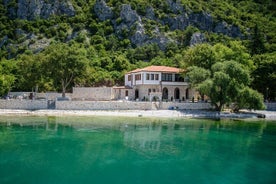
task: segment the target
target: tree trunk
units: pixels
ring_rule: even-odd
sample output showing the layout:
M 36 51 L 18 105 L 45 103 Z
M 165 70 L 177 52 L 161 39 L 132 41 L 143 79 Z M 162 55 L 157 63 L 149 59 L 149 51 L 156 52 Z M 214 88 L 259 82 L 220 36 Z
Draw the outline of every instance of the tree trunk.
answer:
M 62 98 L 65 98 L 66 97 L 66 93 L 65 95 L 66 92 L 66 89 L 64 80 L 62 80 Z

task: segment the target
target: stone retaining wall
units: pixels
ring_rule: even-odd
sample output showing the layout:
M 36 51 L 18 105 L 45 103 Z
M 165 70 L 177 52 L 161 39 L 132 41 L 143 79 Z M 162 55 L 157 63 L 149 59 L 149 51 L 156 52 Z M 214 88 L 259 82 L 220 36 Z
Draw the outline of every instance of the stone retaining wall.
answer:
M 140 102 L 120 101 L 57 101 L 56 104 L 56 109 L 59 110 L 151 110 L 152 106 L 152 104 L 148 102 Z
M 207 110 L 212 108 L 211 104 L 209 103 L 192 103 L 186 102 L 182 103 L 172 102 L 161 102 L 160 107 L 160 109 L 164 110 L 168 109 L 172 109 L 187 110 Z
M 276 102 L 272 103 L 265 103 L 266 106 L 266 110 L 272 111 L 276 111 Z
M 10 100 L 0 100 L 0 109 L 17 109 L 32 110 L 47 109 L 48 107 L 47 101 L 45 100 L 21 100 L 14 99 Z
M 109 87 L 74 87 L 73 90 L 72 99 L 77 100 L 96 100 L 94 101 L 99 100 L 105 100 L 109 101 L 113 99 L 114 99 L 113 88 Z
M 123 101 L 57 101 L 56 104 L 56 109 L 61 110 L 155 110 L 160 109 L 164 110 L 171 109 L 177 109 L 181 110 L 188 109 L 196 109 L 200 110 L 205 109 L 210 109 L 211 105 L 208 103 L 187 103 L 165 102 L 143 102 Z
M 171 109 L 177 109 L 181 110 L 188 109 L 210 109 L 211 105 L 208 103 L 188 103 L 166 102 L 145 102 L 123 101 L 56 101 L 53 109 L 62 110 L 156 110 L 160 109 L 164 110 Z M 0 100 L 0 109 L 17 109 L 32 110 L 47 109 L 50 107 L 48 101 L 44 100 L 21 100 L 14 99 L 10 100 Z

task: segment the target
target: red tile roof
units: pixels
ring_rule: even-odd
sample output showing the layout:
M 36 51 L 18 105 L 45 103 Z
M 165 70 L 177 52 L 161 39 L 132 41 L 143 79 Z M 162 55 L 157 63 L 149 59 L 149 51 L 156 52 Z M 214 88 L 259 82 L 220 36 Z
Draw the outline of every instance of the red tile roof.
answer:
M 179 73 L 183 70 L 182 69 L 173 67 L 161 66 L 150 66 L 143 68 L 134 70 L 129 72 L 128 73 L 128 74 L 132 73 L 145 72 L 156 72 L 171 73 Z

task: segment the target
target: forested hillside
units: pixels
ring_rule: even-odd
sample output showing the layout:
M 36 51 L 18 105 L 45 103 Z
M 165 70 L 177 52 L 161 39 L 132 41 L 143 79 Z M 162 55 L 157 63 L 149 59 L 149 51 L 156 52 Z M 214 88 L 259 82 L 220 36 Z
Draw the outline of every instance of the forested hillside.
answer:
M 201 67 L 211 71 L 213 65 L 226 61 L 234 61 L 238 63 L 249 72 L 250 78 L 247 85 L 263 94 L 265 99 L 276 100 L 276 90 L 276 2 L 271 0 L 246 0 L 242 1 L 234 0 L 142 0 L 77 0 L 3 0 L 0 5 L 0 95 L 4 95 L 9 91 L 30 91 L 37 88 L 39 92 L 70 90 L 72 86 L 110 86 L 122 84 L 124 72 L 149 65 L 166 65 L 186 68 L 192 66 Z

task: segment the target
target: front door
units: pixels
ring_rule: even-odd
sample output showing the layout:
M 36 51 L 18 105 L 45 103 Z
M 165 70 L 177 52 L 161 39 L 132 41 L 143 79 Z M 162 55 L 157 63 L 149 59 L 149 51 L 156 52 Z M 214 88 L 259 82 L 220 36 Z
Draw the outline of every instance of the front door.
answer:
M 168 89 L 167 88 L 163 88 L 162 93 L 162 99 L 167 100 L 168 98 Z
M 138 99 L 139 99 L 139 90 L 137 88 L 135 91 L 135 100 Z
M 180 92 L 179 88 L 175 88 L 174 95 L 175 100 L 179 100 L 180 98 Z

